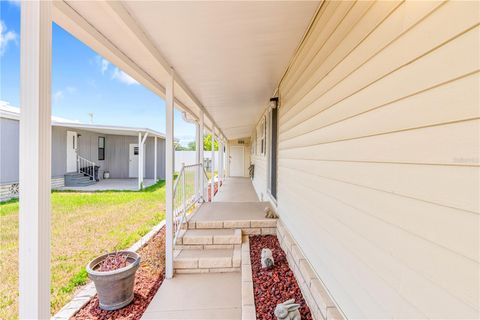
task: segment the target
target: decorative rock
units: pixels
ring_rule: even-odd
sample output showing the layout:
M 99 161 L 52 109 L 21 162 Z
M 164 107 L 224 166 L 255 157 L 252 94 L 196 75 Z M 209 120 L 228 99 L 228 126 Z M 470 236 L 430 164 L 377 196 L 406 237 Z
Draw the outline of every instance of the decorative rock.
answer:
M 278 218 L 278 217 L 274 211 L 269 207 L 267 207 L 269 206 L 265 207 L 264 211 L 265 213 L 265 217 L 270 219 L 274 219 Z
M 278 305 L 277 305 L 275 309 L 274 313 L 278 320 L 301 320 L 301 315 L 299 310 L 300 306 L 300 304 L 296 304 L 294 299 L 290 299 Z
M 269 268 L 273 267 L 274 263 L 274 259 L 271 250 L 267 248 L 263 248 L 261 252 L 261 262 L 262 268 Z

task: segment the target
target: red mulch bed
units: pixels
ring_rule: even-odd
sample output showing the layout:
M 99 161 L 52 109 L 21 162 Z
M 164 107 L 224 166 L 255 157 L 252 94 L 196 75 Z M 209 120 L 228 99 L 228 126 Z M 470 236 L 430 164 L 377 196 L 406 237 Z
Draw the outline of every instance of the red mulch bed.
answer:
M 104 320 L 111 319 L 140 319 L 152 299 L 163 281 L 164 277 L 165 245 L 165 228 L 162 228 L 145 246 L 138 251 L 142 260 L 139 268 L 136 273 L 134 289 L 134 300 L 127 306 L 121 309 L 114 311 L 106 311 L 99 308 L 99 303 L 97 295 L 80 310 L 72 319 L 82 320 L 89 319 L 87 320 L 100 319 Z
M 303 297 L 292 270 L 290 270 L 285 254 L 280 246 L 277 238 L 273 235 L 267 235 L 265 236 L 250 236 L 250 251 L 254 292 L 257 320 L 272 319 L 276 319 L 274 312 L 276 305 L 292 298 L 301 305 L 300 312 L 303 320 L 309 320 L 313 319 L 309 309 Z M 268 248 L 272 250 L 275 265 L 270 269 L 262 269 L 261 264 L 261 249 Z

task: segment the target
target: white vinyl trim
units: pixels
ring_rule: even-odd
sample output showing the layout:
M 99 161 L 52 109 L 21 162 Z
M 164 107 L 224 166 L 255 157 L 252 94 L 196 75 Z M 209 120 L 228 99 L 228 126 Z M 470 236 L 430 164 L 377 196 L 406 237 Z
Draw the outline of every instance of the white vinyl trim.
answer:
M 52 1 L 22 1 L 21 5 L 20 86 L 20 100 L 22 107 L 20 126 L 20 145 L 19 180 L 20 184 L 19 225 L 19 319 L 50 319 L 50 271 L 51 185 L 51 65 L 52 43 Z

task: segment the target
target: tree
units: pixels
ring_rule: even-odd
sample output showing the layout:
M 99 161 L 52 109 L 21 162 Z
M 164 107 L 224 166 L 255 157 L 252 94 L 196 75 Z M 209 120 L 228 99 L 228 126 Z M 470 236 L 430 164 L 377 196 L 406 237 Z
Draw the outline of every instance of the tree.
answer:
M 182 146 L 179 142 L 174 142 L 174 147 L 175 151 L 186 151 L 187 149 L 187 148 Z
M 204 136 L 204 151 L 211 151 L 211 141 L 212 137 L 211 134 L 209 134 Z M 218 151 L 218 144 L 217 140 L 214 140 L 214 150 L 217 151 Z
M 195 151 L 196 149 L 196 145 L 195 141 L 190 141 L 192 142 L 189 142 L 186 148 L 186 150 L 191 151 Z

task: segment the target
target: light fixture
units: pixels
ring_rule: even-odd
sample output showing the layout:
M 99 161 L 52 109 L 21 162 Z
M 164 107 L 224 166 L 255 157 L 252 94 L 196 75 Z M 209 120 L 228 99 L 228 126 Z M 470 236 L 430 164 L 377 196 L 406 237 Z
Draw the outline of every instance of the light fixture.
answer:
M 274 97 L 270 98 L 270 108 L 275 109 L 278 107 L 278 97 Z

